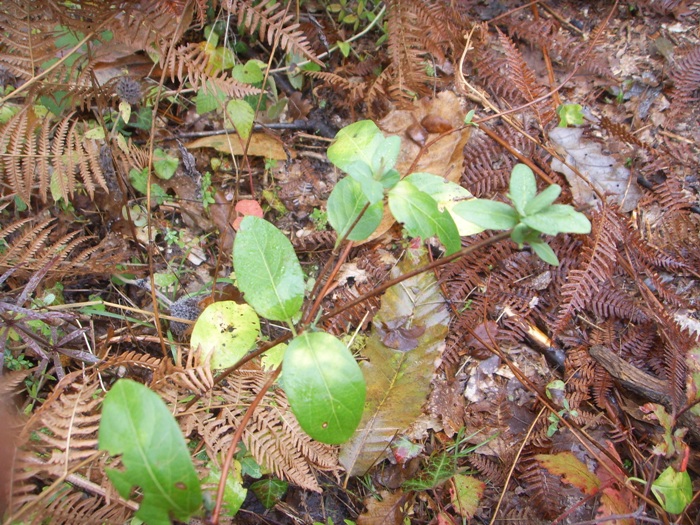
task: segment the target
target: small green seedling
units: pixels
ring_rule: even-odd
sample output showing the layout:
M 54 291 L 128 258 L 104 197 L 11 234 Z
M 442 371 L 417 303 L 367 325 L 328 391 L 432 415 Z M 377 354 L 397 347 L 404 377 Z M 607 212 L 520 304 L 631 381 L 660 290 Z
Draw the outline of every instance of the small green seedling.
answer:
M 545 391 L 548 398 L 564 408 L 556 413 L 558 414 L 550 414 L 547 421 L 551 421 L 547 431 L 547 436 L 551 437 L 557 432 L 561 418 L 566 416 L 575 417 L 579 415 L 578 411 L 570 408 L 569 402 L 565 395 L 565 383 L 560 380 L 554 380 L 547 385 Z
M 582 106 L 578 104 L 564 104 L 558 107 L 557 112 L 559 116 L 559 120 L 558 127 L 564 127 L 582 125 L 584 122 Z
M 485 199 L 473 199 L 458 204 L 454 211 L 467 220 L 488 229 L 501 230 L 512 230 L 511 238 L 521 248 L 527 243 L 543 261 L 555 266 L 559 264 L 558 258 L 546 242 L 541 239 L 541 234 L 554 235 L 561 233 L 575 233 L 586 234 L 591 232 L 591 224 L 587 217 L 569 205 L 553 204 L 561 192 L 561 187 L 554 183 L 538 194 L 534 174 L 530 168 L 523 164 L 517 164 L 512 170 L 508 196 L 513 205 Z
M 651 490 L 664 510 L 672 514 L 682 514 L 693 498 L 693 489 L 691 479 L 687 471 L 676 471 L 671 465 L 662 472 L 652 484 Z M 635 481 L 646 485 L 646 480 L 630 476 L 629 481 Z

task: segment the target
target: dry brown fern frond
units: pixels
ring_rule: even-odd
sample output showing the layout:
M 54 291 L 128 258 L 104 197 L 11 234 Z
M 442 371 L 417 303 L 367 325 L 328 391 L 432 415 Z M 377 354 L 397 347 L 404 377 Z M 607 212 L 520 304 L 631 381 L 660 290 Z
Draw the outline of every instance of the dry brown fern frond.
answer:
M 611 208 L 605 208 L 591 217 L 592 229 L 591 234 L 584 238 L 584 245 L 580 254 L 578 267 L 569 271 L 567 282 L 561 289 L 561 302 L 555 331 L 560 331 L 574 313 L 583 309 L 604 282 L 610 278 L 615 267 L 618 249 L 617 242 L 621 237 L 620 218 Z
M 367 86 L 366 82 L 356 77 L 346 78 L 337 72 L 309 71 L 301 70 L 304 75 L 314 79 L 320 80 L 333 87 L 338 93 L 338 98 L 343 101 L 342 105 L 350 109 L 360 102 L 364 99 Z
M 308 490 L 321 491 L 311 467 L 334 471 L 337 467 L 337 452 L 334 448 L 314 441 L 302 431 L 291 412 L 285 395 L 279 388 L 267 392 L 243 433 L 242 441 L 258 463 L 273 472 L 278 476 Z M 216 407 L 216 414 L 200 411 L 186 417 L 191 420 L 187 423 L 202 436 L 211 458 L 217 458 L 227 450 L 233 435 L 250 403 L 266 381 L 264 372 L 246 371 L 229 377 L 228 384 L 212 391 L 212 399 L 223 399 L 223 404 Z
M 124 504 L 123 500 L 108 499 L 100 495 L 87 494 L 81 491 L 76 491 L 67 484 L 60 490 L 41 513 L 45 516 L 49 516 L 53 525 L 74 525 L 78 523 L 85 525 L 97 525 L 127 523 L 134 510 Z M 71 478 L 71 481 L 79 483 L 78 478 Z
M 3 7 L 0 11 L 0 26 L 4 29 L 0 34 L 0 61 L 7 70 L 14 76 L 25 81 L 32 79 L 41 65 L 52 58 L 56 51 L 55 42 L 55 34 L 48 22 L 46 14 L 46 2 L 16 0 L 3 3 Z
M 25 203 L 30 204 L 32 195 L 37 194 L 45 203 L 49 190 L 55 199 L 62 198 L 67 201 L 73 196 L 79 186 L 78 177 L 80 177 L 81 185 L 92 198 L 98 185 L 105 190 L 107 186 L 99 160 L 99 146 L 97 141 L 85 138 L 85 133 L 88 128 L 87 122 L 74 118 L 72 113 L 55 122 L 49 115 L 39 119 L 30 106 L 26 106 L 0 128 L 0 166 L 2 170 L 2 179 Z
M 595 49 L 588 55 L 584 55 L 585 47 L 589 45 L 589 41 L 580 42 L 564 30 L 559 23 L 552 19 L 541 18 L 534 20 L 530 17 L 524 17 L 519 12 L 512 16 L 507 28 L 510 34 L 540 48 L 545 47 L 550 54 L 551 58 L 563 65 L 572 66 L 583 58 L 587 58 L 582 65 L 584 70 L 603 76 L 610 74 L 605 57 Z
M 76 238 L 79 232 L 74 231 L 52 242 L 48 240 L 55 227 L 55 220 L 49 219 L 35 224 L 32 218 L 16 221 L 0 231 L 0 238 L 5 244 L 5 250 L 0 257 L 0 269 L 6 270 L 10 268 L 18 267 L 22 270 L 35 270 L 44 266 L 57 257 L 61 260 L 65 260 L 77 245 L 87 240 L 87 238 Z
M 428 63 L 427 53 L 437 53 L 436 57 L 446 54 L 445 44 L 450 36 L 444 32 L 444 24 L 426 25 L 428 20 L 435 20 L 435 13 L 429 9 L 429 3 L 422 0 L 389 0 L 387 6 L 388 51 L 391 62 L 390 66 L 392 79 L 387 91 L 394 100 L 412 100 L 416 93 L 425 95 L 427 86 L 431 79 L 425 70 Z
M 637 4 L 647 7 L 660 14 L 672 14 L 676 16 L 682 16 L 688 13 L 688 9 L 686 0 L 639 0 Z
M 60 502 L 50 507 L 58 516 L 69 511 L 74 499 L 68 495 L 74 493 L 85 496 L 79 484 L 54 483 L 58 480 L 70 481 L 71 477 L 90 481 L 87 485 L 98 487 L 104 505 L 104 497 L 116 496 L 103 470 L 97 466 L 102 455 L 97 449 L 97 435 L 99 426 L 102 397 L 98 393 L 100 385 L 96 378 L 77 371 L 65 377 L 57 386 L 41 407 L 33 414 L 22 431 L 14 468 L 14 482 L 10 509 L 13 515 L 26 511 L 30 520 L 38 522 L 54 516 L 44 514 L 52 498 L 58 497 Z M 90 520 L 90 515 L 84 515 L 80 521 Z M 92 511 L 102 512 L 97 505 Z
M 600 318 L 615 318 L 628 319 L 635 323 L 641 323 L 648 321 L 648 317 L 644 310 L 631 296 L 615 286 L 615 283 L 611 279 L 600 285 L 600 289 L 596 294 L 592 296 L 588 302 L 588 307 Z
M 464 149 L 464 169 L 461 180 L 462 185 L 471 192 L 474 196 L 479 197 L 506 189 L 508 185 L 512 168 L 515 163 L 512 157 L 505 155 L 502 147 L 489 138 L 482 136 L 469 140 Z
M 286 52 L 304 56 L 317 63 L 321 64 L 314 52 L 305 34 L 299 29 L 300 24 L 294 22 L 295 17 L 293 13 L 288 13 L 291 3 L 286 3 L 286 9 L 283 2 L 276 3 L 258 2 L 254 0 L 226 0 L 222 5 L 226 10 L 235 14 L 239 25 L 244 27 L 252 36 L 257 31 L 260 40 L 273 47 L 277 47 Z
M 294 236 L 291 240 L 296 252 L 304 253 L 306 252 L 327 251 L 332 250 L 337 239 L 337 235 L 335 231 L 325 230 L 323 231 L 314 231 L 302 236 Z
M 125 262 L 125 254 L 128 250 L 123 239 L 115 235 L 107 235 L 97 243 L 95 237 L 88 237 L 80 230 L 73 230 L 59 235 L 57 222 L 53 219 L 38 221 L 33 218 L 28 218 L 11 223 L 0 231 L 0 245 L 4 248 L 0 253 L 0 273 L 13 268 L 14 276 L 23 278 L 51 263 L 48 273 L 53 277 L 70 278 L 78 276 L 83 278 L 92 275 L 100 275 L 112 271 L 116 264 Z
M 545 95 L 549 89 L 538 83 L 532 70 L 527 64 L 523 58 L 519 50 L 508 36 L 498 30 L 498 38 L 505 54 L 505 74 L 514 85 L 522 97 L 527 103 L 531 103 Z M 551 98 L 548 100 L 541 101 L 530 107 L 534 112 L 541 129 L 544 130 L 551 121 L 555 119 L 556 115 L 556 109 Z
M 497 460 L 490 456 L 476 453 L 469 455 L 467 459 L 470 465 L 484 476 L 491 483 L 499 487 L 502 487 L 506 479 L 506 467 L 502 462 Z
M 677 60 L 674 68 L 670 74 L 674 86 L 670 96 L 672 103 L 672 110 L 674 117 L 697 108 L 697 103 L 700 98 L 697 92 L 700 90 L 700 45 L 695 45 L 686 52 L 683 57 Z
M 549 473 L 547 469 L 543 468 L 534 456 L 542 451 L 533 448 L 527 447 L 523 457 L 516 468 L 520 473 L 519 479 L 524 488 L 529 500 L 528 506 L 536 510 L 540 517 L 549 520 L 553 520 L 565 510 L 564 499 L 563 495 L 565 491 L 560 478 Z M 540 428 L 546 429 L 546 425 L 542 424 Z
M 194 89 L 202 88 L 207 92 L 214 94 L 223 93 L 231 97 L 242 98 L 248 95 L 255 95 L 260 93 L 259 89 L 247 84 L 243 84 L 232 78 L 224 71 L 216 71 L 211 62 L 212 55 L 205 50 L 205 42 L 200 43 L 193 43 L 181 46 L 168 56 L 165 62 L 164 69 L 173 82 L 177 78 L 180 82 L 189 81 Z
M 357 328 L 365 329 L 368 326 L 374 315 L 379 310 L 380 302 L 379 297 L 372 296 L 366 301 L 364 301 L 326 321 L 323 326 L 325 330 L 335 335 L 340 335 L 348 333 Z M 323 306 L 338 308 L 362 295 L 369 293 L 382 281 L 370 281 L 372 282 L 359 283 L 352 286 L 344 286 L 334 291 L 332 295 L 332 300 L 327 301 Z

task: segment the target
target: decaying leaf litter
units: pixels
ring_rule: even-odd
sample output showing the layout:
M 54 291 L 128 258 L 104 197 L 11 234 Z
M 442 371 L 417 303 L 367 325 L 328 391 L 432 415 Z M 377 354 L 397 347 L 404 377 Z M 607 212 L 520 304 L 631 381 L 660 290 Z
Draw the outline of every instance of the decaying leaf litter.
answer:
M 357 119 L 373 118 L 385 134 L 402 138 L 398 171 L 432 173 L 459 184 L 474 197 L 505 199 L 514 163 L 531 162 L 542 189 L 554 181 L 564 188 L 559 201 L 575 203 L 593 222 L 592 234 L 559 236 L 550 240 L 561 264 L 552 267 L 506 240 L 406 281 L 318 324 L 347 340 L 368 380 L 367 408 L 355 437 L 338 448 L 312 441 L 300 428 L 281 389 L 268 391 L 245 429 L 225 498 L 229 511 L 240 506 L 234 522 L 415 523 L 504 522 L 697 522 L 698 458 L 697 386 L 699 379 L 695 311 L 698 264 L 697 171 L 699 61 L 698 6 L 681 2 L 538 5 L 464 3 L 456 13 L 447 4 L 395 1 L 370 6 L 387 21 L 364 35 L 331 4 L 302 3 L 299 29 L 292 14 L 277 25 L 251 2 L 234 2 L 208 21 L 257 12 L 256 24 L 269 28 L 238 57 L 221 43 L 227 32 L 186 27 L 208 19 L 202 4 L 158 6 L 150 1 L 131 12 L 138 24 L 106 19 L 98 6 L 92 16 L 123 32 L 100 46 L 99 61 L 69 31 L 45 32 L 50 57 L 63 45 L 79 58 L 67 78 L 37 75 L 51 64 L 27 68 L 20 60 L 23 29 L 3 35 L 3 112 L 0 142 L 3 167 L 2 252 L 3 390 L 25 413 L 7 431 L 21 451 L 7 463 L 8 522 L 51 516 L 54 523 L 121 523 L 133 514 L 137 500 L 118 495 L 106 474 L 108 458 L 96 448 L 103 393 L 122 376 L 145 384 L 167 401 L 192 449 L 199 477 L 215 488 L 234 430 L 281 356 L 273 351 L 217 384 L 211 370 L 211 355 L 188 348 L 189 335 L 170 336 L 173 319 L 191 323 L 211 302 L 238 309 L 242 299 L 233 282 L 221 281 L 212 292 L 212 277 L 229 277 L 231 246 L 243 216 L 263 213 L 292 239 L 306 275 L 313 278 L 333 253 L 336 235 L 326 226 L 327 198 L 343 175 L 329 166 L 324 154 L 335 131 Z M 353 248 L 322 301 L 322 313 L 337 309 L 392 278 L 442 255 L 438 242 L 410 240 L 387 213 L 374 237 Z M 285 74 L 283 53 L 295 49 L 324 64 L 322 71 Z M 256 112 L 256 128 L 247 130 L 232 108 L 263 89 L 270 93 Z M 585 122 L 579 127 L 557 127 L 557 108 L 564 103 L 581 103 Z M 252 484 L 259 476 L 293 483 L 276 497 Z M 27 28 L 27 11 L 7 10 L 13 27 Z M 315 57 L 350 40 L 352 53 Z M 475 229 L 461 240 L 466 247 L 489 237 Z M 55 116 L 42 120 L 27 108 L 35 101 Z M 262 328 L 270 340 L 285 332 L 269 322 Z M 271 79 L 263 75 L 268 59 L 278 71 Z M 163 59 L 154 70 L 144 50 Z M 150 147 L 159 148 L 149 178 Z M 238 35 L 243 42 L 257 29 L 252 26 Z M 95 114 L 114 119 L 96 127 Z M 464 123 L 470 109 L 477 127 Z M 183 409 L 197 395 L 195 411 Z M 174 174 L 159 170 L 175 162 Z

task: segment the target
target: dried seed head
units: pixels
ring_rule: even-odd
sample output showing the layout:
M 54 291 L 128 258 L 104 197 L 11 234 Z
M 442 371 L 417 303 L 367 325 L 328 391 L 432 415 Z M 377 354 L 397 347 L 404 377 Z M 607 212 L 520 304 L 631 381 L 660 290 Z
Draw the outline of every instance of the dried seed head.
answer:
M 142 95 L 140 85 L 138 82 L 128 77 L 122 77 L 116 82 L 115 91 L 120 100 L 132 104 L 137 104 L 140 100 Z
M 202 310 L 198 303 L 199 298 L 186 296 L 184 296 L 171 304 L 170 310 L 170 314 L 175 317 L 192 321 L 196 320 L 199 316 Z M 170 326 L 172 332 L 176 337 L 181 338 L 185 335 L 190 328 L 189 324 L 176 321 L 171 321 Z

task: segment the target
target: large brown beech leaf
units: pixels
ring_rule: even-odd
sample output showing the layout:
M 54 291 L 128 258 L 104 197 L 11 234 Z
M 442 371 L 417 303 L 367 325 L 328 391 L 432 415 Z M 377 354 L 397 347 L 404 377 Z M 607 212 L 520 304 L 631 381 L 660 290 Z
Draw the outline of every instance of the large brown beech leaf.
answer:
M 383 298 L 380 310 L 375 317 L 372 332 L 363 353 L 367 360 L 360 363 L 367 385 L 367 398 L 363 417 L 354 435 L 341 449 L 340 462 L 350 475 L 361 475 L 379 461 L 385 458 L 393 438 L 408 428 L 422 413 L 422 407 L 429 393 L 431 380 L 437 363 L 442 354 L 448 329 L 449 317 L 447 308 L 433 273 L 424 273 L 394 286 L 388 290 Z M 392 273 L 392 278 L 409 271 L 427 262 L 425 257 L 418 259 L 409 254 Z M 396 331 L 396 337 L 392 339 L 387 336 L 390 330 Z

